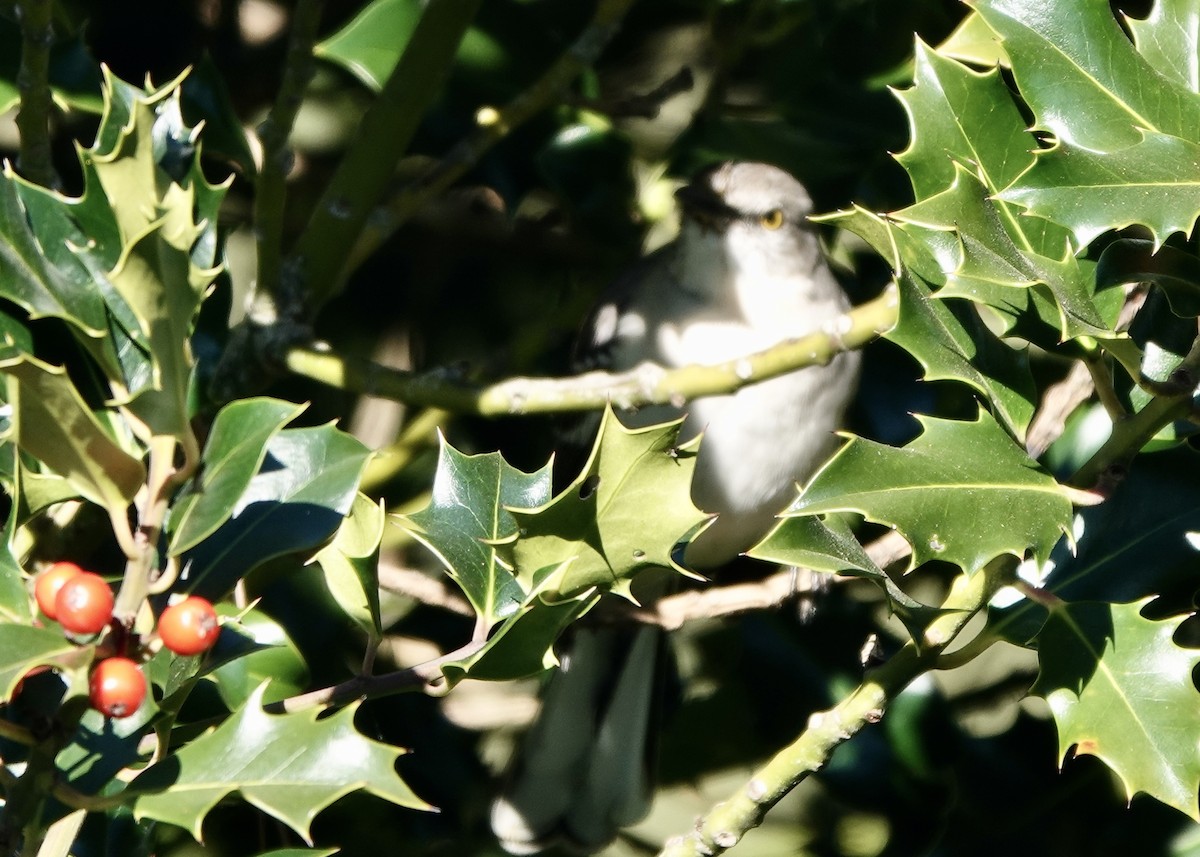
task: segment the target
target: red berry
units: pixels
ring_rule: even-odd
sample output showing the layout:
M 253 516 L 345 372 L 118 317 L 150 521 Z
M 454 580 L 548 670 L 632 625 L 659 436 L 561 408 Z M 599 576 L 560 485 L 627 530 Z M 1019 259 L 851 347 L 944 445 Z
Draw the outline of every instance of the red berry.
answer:
M 141 705 L 147 693 L 147 683 L 140 667 L 130 659 L 122 657 L 112 657 L 99 662 L 93 669 L 89 684 L 90 700 L 93 707 L 109 718 L 122 718 L 132 715 Z
M 55 598 L 56 618 L 67 631 L 75 634 L 88 635 L 98 633 L 111 622 L 114 603 L 114 597 L 107 583 L 100 576 L 90 572 L 81 572 L 62 584 Z
M 64 561 L 53 564 L 36 576 L 34 587 L 34 592 L 37 603 L 42 613 L 52 620 L 57 620 L 56 597 L 58 592 L 66 581 L 82 573 L 82 569 L 74 563 Z
M 207 651 L 215 642 L 220 632 L 217 614 L 210 602 L 200 596 L 191 596 L 166 608 L 158 619 L 158 631 L 164 645 L 173 652 L 180 655 L 195 655 Z

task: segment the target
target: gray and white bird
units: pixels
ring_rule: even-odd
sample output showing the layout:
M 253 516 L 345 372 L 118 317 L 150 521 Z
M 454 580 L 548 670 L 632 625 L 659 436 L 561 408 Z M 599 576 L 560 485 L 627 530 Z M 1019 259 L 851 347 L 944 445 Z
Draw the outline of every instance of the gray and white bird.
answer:
M 576 350 L 579 367 L 627 370 L 647 360 L 670 367 L 734 360 L 831 325 L 850 305 L 824 258 L 814 229 L 807 219 L 813 207 L 805 188 L 787 172 L 766 163 L 729 162 L 705 170 L 676 193 L 682 212 L 680 235 L 617 280 L 586 321 Z M 587 854 L 609 843 L 620 827 L 637 822 L 648 810 L 653 785 L 645 747 L 651 732 L 657 654 L 662 635 L 650 627 L 637 630 L 580 629 L 548 688 L 539 717 L 529 732 L 506 790 L 493 806 L 492 825 L 503 846 L 513 854 L 532 854 L 557 841 Z M 855 392 L 860 355 L 846 351 L 825 365 L 808 367 L 722 395 L 693 400 L 681 408 L 654 406 L 621 416 L 627 425 L 648 425 L 685 415 L 681 441 L 703 432 L 692 484 L 692 499 L 700 509 L 718 514 L 716 521 L 686 548 L 686 564 L 703 570 L 720 566 L 760 540 L 808 477 L 837 446 L 835 433 Z

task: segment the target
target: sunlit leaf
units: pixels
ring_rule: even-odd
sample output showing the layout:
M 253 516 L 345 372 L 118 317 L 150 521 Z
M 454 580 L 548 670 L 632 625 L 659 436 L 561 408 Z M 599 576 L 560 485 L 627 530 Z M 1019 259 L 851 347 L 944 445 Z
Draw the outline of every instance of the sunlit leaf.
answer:
M 379 549 L 386 519 L 382 505 L 371 500 L 363 494 L 358 494 L 350 512 L 343 521 L 332 541 L 317 553 L 314 560 L 321 565 L 327 587 L 334 599 L 345 614 L 354 621 L 371 640 L 381 640 L 382 630 L 380 614 L 378 573 Z

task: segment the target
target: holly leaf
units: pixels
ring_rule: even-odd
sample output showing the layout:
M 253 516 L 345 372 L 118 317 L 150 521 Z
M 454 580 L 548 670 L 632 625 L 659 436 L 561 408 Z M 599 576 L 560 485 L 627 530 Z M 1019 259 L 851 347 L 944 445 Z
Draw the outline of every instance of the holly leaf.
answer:
M 401 524 L 435 554 L 488 627 L 514 612 L 526 599 L 527 589 L 517 581 L 512 565 L 510 543 L 518 536 L 518 521 L 509 508 L 536 507 L 546 502 L 551 494 L 551 464 L 528 474 L 509 466 L 498 453 L 466 455 L 457 451 L 440 436 L 439 458 L 429 505 L 419 512 L 398 518 Z
M 1114 241 L 1105 248 L 1097 262 L 1097 289 L 1103 289 L 1130 283 L 1150 283 L 1162 290 L 1175 314 L 1182 318 L 1200 317 L 1200 259 L 1192 253 L 1170 246 L 1156 246 L 1156 242 L 1144 239 L 1122 238 Z
M 378 569 L 379 550 L 386 517 L 382 506 L 361 493 L 356 496 L 350 512 L 343 521 L 332 541 L 318 552 L 313 559 L 321 566 L 328 589 L 345 614 L 355 622 L 373 642 L 382 639 L 379 596 Z
M 1200 160 L 1200 146 L 1189 139 L 1143 130 L 1140 141 L 1116 151 L 1097 152 L 1063 141 L 1051 149 L 1039 151 L 1032 167 L 1000 195 L 1001 199 L 1024 206 L 1029 212 L 1069 227 L 1079 246 L 1085 246 L 1104 232 L 1138 223 L 1149 229 L 1157 245 L 1174 232 L 1190 233 L 1200 211 L 1200 177 L 1195 169 Z
M 1088 602 L 1063 605 L 1051 612 L 1037 639 L 1042 668 L 1034 691 L 1047 699 L 1058 727 L 1060 758 L 1074 747 L 1076 754 L 1092 754 L 1105 762 L 1121 780 L 1128 798 L 1142 791 L 1200 821 L 1197 791 L 1200 786 L 1200 696 L 1193 685 L 1192 673 L 1200 659 L 1200 651 L 1180 648 L 1172 639 L 1182 619 L 1154 621 L 1139 615 L 1144 602 L 1121 604 Z
M 974 0 L 972 5 L 992 30 L 1001 37 L 1021 94 L 1032 109 L 1038 126 L 1051 132 L 1060 142 L 1099 152 L 1113 152 L 1139 143 L 1139 128 L 1192 140 L 1200 139 L 1200 98 L 1179 83 L 1177 74 L 1164 75 L 1135 48 L 1118 23 L 1108 5 L 1087 0 L 1064 0 L 1051 4 L 1036 0 Z
M 896 157 L 910 176 L 917 201 L 936 195 L 956 179 L 955 163 L 967 166 L 990 190 L 999 190 L 1007 186 L 1033 162 L 1032 150 L 1036 144 L 1009 91 L 996 69 L 980 74 L 933 50 L 918 40 L 914 57 L 914 86 L 896 93 L 908 113 L 912 134 L 908 147 Z
M 231 516 L 210 536 L 183 555 L 182 589 L 217 601 L 241 578 L 265 562 L 289 554 L 304 554 L 322 545 L 335 532 L 352 507 L 370 451 L 356 439 L 330 425 L 281 430 L 268 441 L 262 465 L 234 505 Z
M 10 700 L 21 678 L 38 665 L 67 670 L 81 669 L 92 660 L 93 646 L 81 646 L 65 638 L 60 630 L 36 627 L 20 624 L 0 624 L 0 701 Z
M 527 592 L 535 592 L 548 601 L 574 597 L 595 587 L 628 595 L 631 578 L 644 568 L 661 567 L 685 571 L 672 557 L 678 543 L 699 531 L 711 517 L 694 506 L 691 500 L 691 484 L 699 438 L 680 445 L 677 437 L 683 420 L 627 430 L 609 407 L 604 413 L 596 442 L 583 470 L 567 488 L 542 507 L 511 509 L 521 531 L 514 548 L 518 578 Z
M 112 515 L 124 515 L 128 505 L 145 480 L 146 474 L 141 461 L 128 453 L 109 435 L 85 403 L 64 369 L 46 364 L 31 357 L 23 356 L 0 361 L 0 371 L 9 377 L 8 392 L 14 411 L 14 439 L 21 449 L 39 460 L 68 481 L 84 497 L 106 508 Z
M 924 432 L 904 448 L 897 449 L 855 436 L 817 473 L 785 514 L 804 516 L 849 511 L 897 529 L 913 547 L 912 566 L 934 559 L 955 563 L 970 574 L 999 554 L 1032 555 L 1045 559 L 1061 535 L 1069 532 L 1072 505 L 1057 482 L 1038 467 L 986 411 L 981 411 L 973 423 L 918 416 Z
M 262 464 L 270 439 L 304 410 L 304 406 L 269 398 L 251 398 L 233 402 L 222 408 L 215 418 L 201 458 L 201 471 L 191 491 L 177 502 L 172 513 L 169 555 L 178 555 L 193 547 L 211 534 L 230 517 L 239 499 Z
M 1123 15 L 1123 23 L 1131 33 L 1138 52 L 1156 71 L 1192 92 L 1200 91 L 1200 29 L 1194 2 L 1173 2 L 1169 0 L 1159 0 L 1153 3 L 1145 20 Z
M 956 298 L 942 299 L 931 294 L 929 288 L 915 276 L 901 276 L 898 280 L 900 307 L 897 325 L 884 336 L 914 356 L 924 367 L 926 380 L 956 380 L 966 383 L 985 397 L 997 417 L 1018 440 L 1022 440 L 1033 415 L 1036 392 L 1026 353 L 1002 342 L 984 325 L 972 303 Z
M 135 818 L 153 819 L 184 827 L 199 841 L 204 819 L 216 804 L 234 793 L 285 824 L 310 843 L 310 823 L 323 809 L 350 792 L 365 791 L 411 809 L 431 809 L 396 775 L 395 761 L 404 751 L 368 738 L 356 730 L 353 724 L 357 703 L 317 719 L 321 712 L 316 709 L 288 714 L 267 714 L 262 707 L 263 686 L 225 722 L 139 774 L 127 787 Z

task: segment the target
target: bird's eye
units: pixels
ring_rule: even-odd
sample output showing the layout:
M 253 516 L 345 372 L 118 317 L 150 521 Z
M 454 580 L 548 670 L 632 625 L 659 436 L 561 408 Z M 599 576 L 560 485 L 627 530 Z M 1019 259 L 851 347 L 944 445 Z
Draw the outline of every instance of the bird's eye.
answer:
M 785 219 L 784 214 L 781 209 L 772 209 L 759 217 L 760 225 L 769 230 L 778 230 L 783 224 Z

